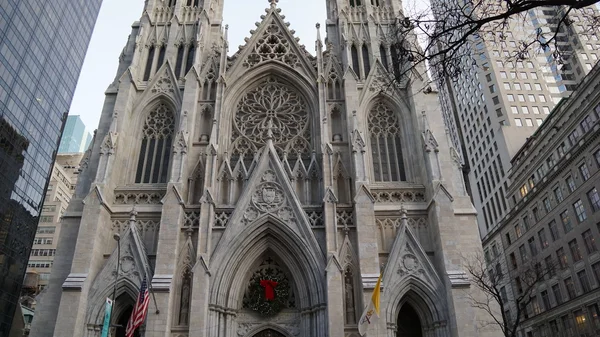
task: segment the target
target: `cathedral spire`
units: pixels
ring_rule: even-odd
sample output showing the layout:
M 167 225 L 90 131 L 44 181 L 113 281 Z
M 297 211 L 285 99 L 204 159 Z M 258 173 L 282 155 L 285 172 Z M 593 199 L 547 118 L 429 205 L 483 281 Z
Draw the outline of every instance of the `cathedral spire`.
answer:
M 278 0 L 269 0 L 270 6 L 271 8 L 275 8 L 276 7 L 278 2 L 280 1 Z

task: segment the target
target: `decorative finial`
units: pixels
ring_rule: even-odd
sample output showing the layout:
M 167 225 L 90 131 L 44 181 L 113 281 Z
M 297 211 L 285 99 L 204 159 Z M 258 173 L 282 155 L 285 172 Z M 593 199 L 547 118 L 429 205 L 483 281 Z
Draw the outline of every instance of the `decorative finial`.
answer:
M 279 0 L 269 0 L 270 4 L 271 7 L 274 8 L 276 7 Z
M 137 205 L 135 202 L 130 212 L 130 221 L 136 222 L 136 217 L 138 214 L 136 207 Z
M 401 206 L 400 211 L 401 215 L 401 219 L 404 220 L 408 219 L 407 218 L 407 211 L 404 205 L 404 203 L 402 203 Z

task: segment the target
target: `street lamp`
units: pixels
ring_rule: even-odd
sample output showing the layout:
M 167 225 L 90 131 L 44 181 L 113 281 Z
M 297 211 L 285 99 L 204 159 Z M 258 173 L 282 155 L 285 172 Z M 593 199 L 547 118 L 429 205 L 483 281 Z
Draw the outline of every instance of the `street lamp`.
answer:
M 115 281 L 113 291 L 113 301 L 111 313 L 110 318 L 110 322 L 112 322 L 113 313 L 114 313 L 116 306 L 116 296 L 117 286 L 119 278 L 120 262 L 120 240 L 121 238 L 119 233 L 114 233 L 113 238 L 117 243 L 117 259 L 116 270 Z M 116 327 L 115 323 L 111 326 Z

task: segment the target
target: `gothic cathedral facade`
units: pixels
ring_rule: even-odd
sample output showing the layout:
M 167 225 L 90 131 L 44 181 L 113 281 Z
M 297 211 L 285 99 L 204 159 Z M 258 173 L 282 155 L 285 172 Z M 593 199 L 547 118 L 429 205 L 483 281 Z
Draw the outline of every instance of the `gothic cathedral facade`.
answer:
M 313 54 L 301 45 L 273 0 L 240 50 L 228 57 L 227 27 L 222 25 L 223 0 L 147 0 L 142 18 L 135 26 L 120 59 L 117 77 L 109 87 L 96 135 L 82 162 L 76 193 L 63 217 L 58 251 L 49 285 L 41 299 L 31 333 L 32 337 L 100 337 L 106 299 L 117 293 L 112 318 L 113 336 L 124 336 L 124 329 L 144 278 L 148 278 L 153 294 L 147 319 L 139 336 L 155 337 L 358 337 L 357 323 L 372 294 L 379 275 L 383 274 L 380 318 L 366 335 L 380 337 L 457 337 L 496 336 L 482 327 L 486 313 L 473 307 L 469 300 L 483 295 L 470 282 L 464 267 L 465 255 L 482 253 L 475 211 L 466 192 L 458 152 L 449 145 L 436 92 L 422 89 L 426 81 L 417 75 L 390 86 L 393 72 L 401 68 L 385 40 L 391 27 L 402 14 L 400 0 L 327 0 L 326 40 L 321 40 L 318 24 Z

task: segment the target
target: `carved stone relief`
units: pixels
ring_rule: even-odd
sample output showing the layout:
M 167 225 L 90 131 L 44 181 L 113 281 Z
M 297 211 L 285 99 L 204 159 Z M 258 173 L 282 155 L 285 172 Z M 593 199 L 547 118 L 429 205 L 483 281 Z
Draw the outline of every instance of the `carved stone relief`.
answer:
M 294 217 L 292 209 L 288 207 L 285 195 L 281 186 L 276 180 L 276 176 L 274 172 L 270 170 L 266 170 L 261 179 L 261 183 L 257 186 L 251 198 L 251 202 L 245 213 L 242 221 L 246 224 L 255 220 L 264 214 L 274 214 L 280 219 L 286 222 L 290 221 L 294 221 Z

